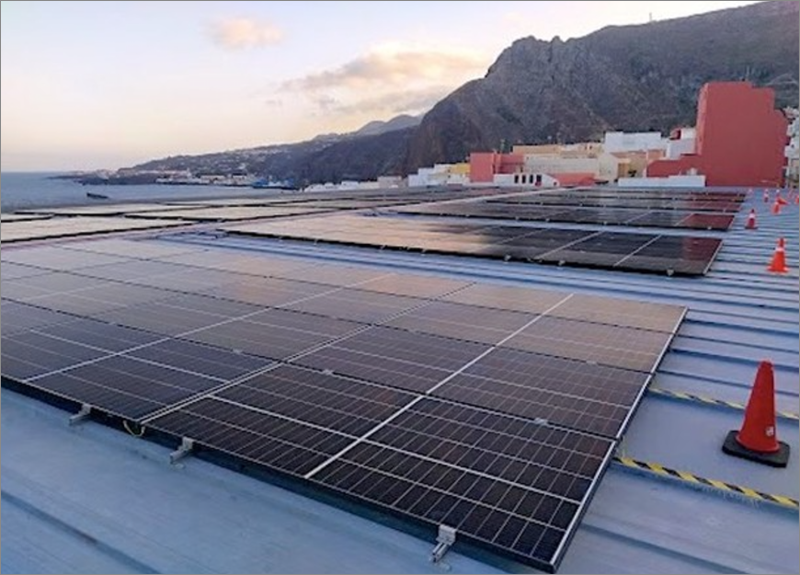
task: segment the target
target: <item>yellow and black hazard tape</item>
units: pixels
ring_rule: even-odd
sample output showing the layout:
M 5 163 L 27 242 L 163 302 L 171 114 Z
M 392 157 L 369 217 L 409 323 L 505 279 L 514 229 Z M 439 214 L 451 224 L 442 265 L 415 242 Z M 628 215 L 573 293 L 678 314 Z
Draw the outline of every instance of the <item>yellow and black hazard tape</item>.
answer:
M 630 468 L 635 469 L 663 477 L 685 482 L 696 487 L 709 487 L 719 491 L 738 495 L 753 500 L 769 503 L 796 510 L 800 509 L 800 502 L 790 497 L 766 493 L 749 488 L 732 484 L 718 480 L 704 478 L 685 471 L 681 471 L 665 467 L 657 463 L 641 461 L 626 457 L 616 456 L 612 460 L 617 464 Z
M 685 392 L 669 390 L 656 387 L 649 387 L 648 392 L 653 394 L 676 399 L 707 404 L 742 411 L 747 407 L 741 403 L 717 399 L 712 397 L 697 395 Z M 776 411 L 776 416 L 783 419 L 795 420 L 796 421 L 800 420 L 800 414 L 788 411 Z

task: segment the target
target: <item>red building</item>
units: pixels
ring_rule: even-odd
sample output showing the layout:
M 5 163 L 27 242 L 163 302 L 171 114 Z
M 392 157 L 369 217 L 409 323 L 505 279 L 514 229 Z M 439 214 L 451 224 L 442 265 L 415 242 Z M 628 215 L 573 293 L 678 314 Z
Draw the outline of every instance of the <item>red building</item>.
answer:
M 507 154 L 492 152 L 473 152 L 470 156 L 470 182 L 486 182 L 491 183 L 495 174 L 512 174 L 517 172 L 521 172 L 524 164 L 524 157 L 520 154 Z
M 676 160 L 658 160 L 648 165 L 646 171 L 647 177 L 663 177 L 695 172 L 706 176 L 706 184 L 710 186 L 778 186 L 782 182 L 785 159 L 784 150 L 787 143 L 787 120 L 781 111 L 775 109 L 774 92 L 771 88 L 755 88 L 748 82 L 711 82 L 702 87 L 698 101 L 696 153 L 683 155 Z

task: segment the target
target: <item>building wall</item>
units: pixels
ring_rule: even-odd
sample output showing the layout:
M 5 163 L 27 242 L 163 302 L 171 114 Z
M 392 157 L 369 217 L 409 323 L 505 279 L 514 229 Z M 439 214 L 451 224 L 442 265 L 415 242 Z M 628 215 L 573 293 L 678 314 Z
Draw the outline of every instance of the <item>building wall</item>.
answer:
M 693 170 L 705 175 L 709 186 L 776 186 L 781 184 L 784 167 L 784 150 L 787 140 L 787 121 L 782 112 L 774 108 L 774 91 L 769 88 L 755 88 L 748 82 L 711 82 L 702 87 L 698 104 L 696 155 L 685 155 L 676 160 L 657 161 L 647 167 L 647 176 L 660 177 L 689 173 Z
M 463 175 L 468 176 L 470 172 L 470 164 L 466 162 L 461 162 L 463 163 L 458 163 L 450 165 L 449 170 L 450 174 L 459 175 Z
M 502 154 L 494 152 L 473 152 L 470 156 L 470 169 L 469 173 L 471 182 L 492 182 L 494 174 L 511 174 L 521 172 L 524 168 L 522 155 L 513 153 L 509 154 Z
M 691 154 L 695 152 L 696 142 L 695 138 L 679 138 L 681 139 L 670 140 L 667 146 L 666 153 L 666 159 L 678 159 L 682 155 L 687 154 Z
M 539 173 L 509 173 L 507 174 L 498 174 L 494 175 L 493 180 L 494 185 L 504 187 L 514 187 L 514 186 L 530 188 L 532 186 L 537 188 L 539 187 L 550 188 L 558 186 L 557 180 L 550 175 Z
M 687 188 L 700 188 L 705 186 L 706 180 L 705 176 L 699 175 L 675 175 L 662 178 L 642 177 L 620 178 L 617 183 L 619 187 L 631 187 L 638 188 L 645 187 L 670 188 L 674 187 Z
M 540 145 L 514 145 L 511 151 L 516 154 L 526 155 L 535 154 L 557 154 L 562 150 L 562 146 L 558 144 L 544 144 Z
M 663 138 L 660 132 L 637 132 L 633 133 L 615 132 L 606 132 L 604 138 L 603 147 L 604 151 L 609 153 L 616 152 L 624 152 L 644 150 L 666 149 L 667 144 L 667 140 Z
M 470 154 L 470 182 L 492 182 L 495 173 L 497 173 L 497 154 L 493 152 L 474 152 Z
M 573 172 L 590 173 L 597 175 L 600 173 L 600 160 L 596 157 L 575 157 L 567 158 L 555 155 L 526 155 L 524 162 L 525 171 L 531 173 L 569 173 Z

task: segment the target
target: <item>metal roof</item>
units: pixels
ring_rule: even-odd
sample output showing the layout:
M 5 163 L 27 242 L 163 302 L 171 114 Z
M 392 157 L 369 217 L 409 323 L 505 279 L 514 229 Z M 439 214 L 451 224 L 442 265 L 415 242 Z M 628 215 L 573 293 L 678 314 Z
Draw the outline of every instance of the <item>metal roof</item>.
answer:
M 609 468 L 561 566 L 560 572 L 796 572 L 800 558 L 798 512 L 780 503 L 800 497 L 800 439 L 798 431 L 798 362 L 798 207 L 788 205 L 780 216 L 769 215 L 769 206 L 752 197 L 739 214 L 709 275 L 699 279 L 576 269 L 232 237 L 183 236 L 182 241 L 256 253 L 260 251 L 355 264 L 376 265 L 602 295 L 686 305 L 688 314 L 627 432 L 617 455 L 625 459 Z M 190 457 L 177 469 L 167 464 L 169 450 L 91 423 L 68 429 L 65 413 L 4 389 L 2 484 L 2 571 L 146 572 L 150 571 L 311 572 L 427 572 L 438 569 L 427 561 L 434 544 L 364 517 Z M 778 420 L 778 437 L 792 447 L 789 468 L 774 469 L 724 455 L 720 448 L 726 433 L 741 424 L 742 411 L 733 405 L 746 403 L 759 360 L 770 358 L 775 364 L 777 410 L 790 413 Z M 452 572 L 530 571 L 524 565 L 494 560 L 490 564 L 460 555 L 458 547 L 444 558 Z M 779 236 L 786 237 L 790 275 L 776 276 L 764 271 Z M 759 230 L 744 231 L 744 221 L 751 205 L 757 209 Z M 725 482 L 710 486 L 692 478 Z M 678 479 L 662 468 L 685 472 Z

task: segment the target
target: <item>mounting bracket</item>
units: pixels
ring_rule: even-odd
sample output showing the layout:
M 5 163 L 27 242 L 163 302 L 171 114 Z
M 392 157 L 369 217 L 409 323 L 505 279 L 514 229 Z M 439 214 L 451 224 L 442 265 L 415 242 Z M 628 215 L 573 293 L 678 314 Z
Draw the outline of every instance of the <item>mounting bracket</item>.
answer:
M 177 450 L 170 453 L 170 464 L 174 464 L 190 454 L 194 446 L 194 442 L 191 438 L 183 437 L 180 445 Z
M 87 403 L 83 403 L 79 411 L 71 416 L 70 415 L 69 421 L 69 425 L 73 426 L 83 422 L 88 418 L 91 412 L 91 405 Z
M 438 535 L 436 540 L 437 544 L 434 548 L 431 554 L 431 561 L 438 564 L 450 548 L 455 543 L 456 537 L 456 529 L 442 524 L 439 527 Z

